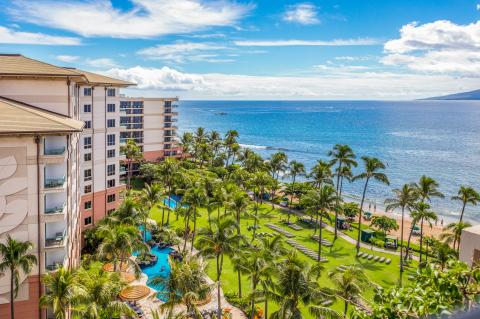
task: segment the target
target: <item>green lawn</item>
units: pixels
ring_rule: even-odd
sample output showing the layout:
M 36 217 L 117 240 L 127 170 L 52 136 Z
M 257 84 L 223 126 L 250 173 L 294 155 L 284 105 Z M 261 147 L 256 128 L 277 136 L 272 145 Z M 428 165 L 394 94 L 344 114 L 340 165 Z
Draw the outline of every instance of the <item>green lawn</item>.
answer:
M 319 280 L 322 286 L 331 286 L 330 280 L 328 279 L 330 271 L 335 271 L 338 266 L 343 265 L 361 264 L 364 268 L 367 275 L 371 281 L 384 287 L 388 287 L 396 284 L 398 280 L 399 257 L 391 254 L 385 254 L 377 252 L 371 252 L 372 254 L 392 259 L 391 265 L 389 265 L 360 258 L 355 258 L 356 250 L 354 245 L 340 238 L 338 238 L 331 249 L 323 246 L 322 251 L 323 256 L 328 258 L 328 262 L 324 263 L 326 269 Z M 317 251 L 318 244 L 309 237 L 313 234 L 313 229 L 304 229 L 297 231 L 281 224 L 281 220 L 286 220 L 287 214 L 283 211 L 279 209 L 272 209 L 270 204 L 263 204 L 259 212 L 259 227 L 258 232 L 265 232 L 275 234 L 279 234 L 265 226 L 266 223 L 273 223 L 282 227 L 291 233 L 297 235 L 293 239 L 314 250 Z M 225 292 L 237 292 L 238 288 L 237 279 L 237 275 L 233 270 L 230 260 L 226 257 L 222 278 L 222 286 Z M 251 238 L 252 233 L 246 228 L 254 223 L 253 218 L 243 217 L 241 223 L 241 229 L 243 234 Z M 206 210 L 200 208 L 199 212 L 202 216 L 197 221 L 197 228 L 206 227 L 208 222 Z M 177 220 L 175 215 L 172 211 L 170 219 L 172 228 L 183 228 L 183 221 L 181 217 Z M 158 208 L 154 208 L 151 212 L 151 217 L 160 223 L 162 216 L 162 210 Z M 242 280 L 242 287 L 245 296 L 250 291 L 249 282 L 245 276 Z M 363 297 L 370 300 L 373 296 L 373 284 L 371 288 L 364 292 Z M 211 278 L 215 278 L 215 268 L 212 262 L 208 269 L 208 273 Z M 333 234 L 327 231 L 323 231 L 323 238 L 333 242 Z M 343 306 L 341 302 L 337 302 L 331 307 L 341 312 Z M 311 263 L 316 262 L 298 251 L 298 256 Z M 269 307 L 269 312 L 275 311 L 278 307 L 272 303 Z M 403 277 L 405 283 L 408 279 L 408 273 L 413 270 L 407 270 Z M 304 317 L 310 318 L 308 311 L 304 311 Z M 291 249 L 295 249 L 286 243 L 285 247 Z M 291 221 L 296 220 L 296 217 L 292 216 Z M 370 249 L 361 249 L 369 253 Z

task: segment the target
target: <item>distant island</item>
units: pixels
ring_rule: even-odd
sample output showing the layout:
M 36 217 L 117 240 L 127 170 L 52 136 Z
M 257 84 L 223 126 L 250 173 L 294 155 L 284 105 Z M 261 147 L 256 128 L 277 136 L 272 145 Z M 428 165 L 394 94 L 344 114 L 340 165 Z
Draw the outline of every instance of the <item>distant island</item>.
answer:
M 442 96 L 434 97 L 423 99 L 421 100 L 480 100 L 480 90 L 475 90 L 473 91 L 465 92 L 448 95 Z

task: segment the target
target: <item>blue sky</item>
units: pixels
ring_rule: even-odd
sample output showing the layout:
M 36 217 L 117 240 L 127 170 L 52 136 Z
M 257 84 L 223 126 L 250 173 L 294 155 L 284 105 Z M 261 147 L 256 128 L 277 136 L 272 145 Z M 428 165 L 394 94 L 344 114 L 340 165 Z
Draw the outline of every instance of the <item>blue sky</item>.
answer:
M 74 66 L 134 81 L 139 85 L 128 93 L 147 96 L 176 95 L 186 99 L 408 99 L 478 89 L 480 66 L 480 1 L 460 0 L 415 0 L 257 1 L 168 0 L 96 1 L 69 0 L 65 1 L 10 1 L 0 0 L 0 52 L 17 53 L 59 65 Z

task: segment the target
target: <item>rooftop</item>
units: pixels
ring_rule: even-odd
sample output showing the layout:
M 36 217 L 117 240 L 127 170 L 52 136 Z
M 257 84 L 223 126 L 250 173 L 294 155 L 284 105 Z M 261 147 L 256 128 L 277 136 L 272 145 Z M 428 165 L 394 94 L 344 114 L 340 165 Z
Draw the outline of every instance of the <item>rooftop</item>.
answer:
M 27 104 L 0 96 L 0 114 L 3 114 L 0 118 L 0 134 L 26 134 L 60 132 L 79 132 L 83 129 L 84 122 L 72 119 L 66 116 L 35 107 Z
M 480 224 L 478 225 L 472 226 L 464 229 L 464 232 L 468 232 L 474 234 L 480 235 Z

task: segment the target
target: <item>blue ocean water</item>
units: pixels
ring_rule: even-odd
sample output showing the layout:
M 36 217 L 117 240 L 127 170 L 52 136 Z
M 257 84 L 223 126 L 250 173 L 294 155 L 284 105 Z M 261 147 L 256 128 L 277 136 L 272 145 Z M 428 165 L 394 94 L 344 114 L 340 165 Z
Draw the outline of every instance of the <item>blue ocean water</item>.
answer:
M 460 185 L 468 185 L 480 189 L 480 101 L 414 101 L 406 102 L 374 101 L 181 101 L 179 107 L 179 132 L 194 130 L 200 126 L 223 133 L 230 129 L 236 129 L 240 135 L 239 142 L 245 146 L 255 150 L 265 157 L 279 150 L 285 151 L 291 160 L 301 161 L 310 169 L 318 159 L 328 159 L 327 153 L 336 143 L 349 144 L 353 149 L 359 158 L 364 155 L 379 157 L 387 166 L 386 172 L 391 182 L 390 186 L 372 183 L 367 195 L 371 202 L 380 207 L 386 197 L 391 196 L 391 189 L 416 180 L 423 174 L 430 176 L 439 181 L 441 190 L 447 198 L 433 201 L 433 208 L 447 219 L 456 217 L 460 209 L 460 202 L 451 202 L 450 197 L 455 195 Z M 480 207 L 467 207 L 466 217 L 473 221 L 480 221 Z M 347 193 L 359 195 L 364 184 L 359 181 L 345 186 Z

